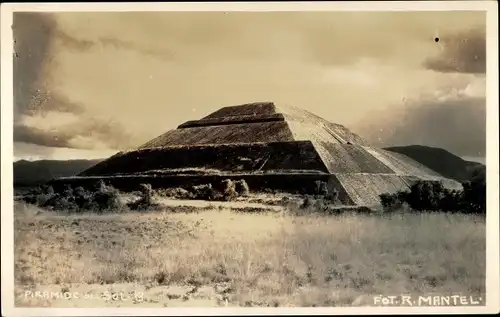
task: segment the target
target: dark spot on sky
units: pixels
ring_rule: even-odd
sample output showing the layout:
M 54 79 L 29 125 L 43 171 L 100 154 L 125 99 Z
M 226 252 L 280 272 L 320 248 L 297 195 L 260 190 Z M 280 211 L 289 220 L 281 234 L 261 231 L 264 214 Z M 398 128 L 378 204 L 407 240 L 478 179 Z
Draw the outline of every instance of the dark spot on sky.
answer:
M 425 68 L 444 73 L 457 73 L 486 74 L 486 32 L 482 29 L 471 29 L 471 30 L 454 34 L 449 34 L 442 38 L 434 38 L 439 39 L 439 43 L 442 47 L 441 53 L 437 56 L 430 57 L 424 61 L 423 65 Z
M 434 41 L 437 43 L 437 41 L 438 43 L 440 39 L 438 38 L 440 37 L 435 37 Z

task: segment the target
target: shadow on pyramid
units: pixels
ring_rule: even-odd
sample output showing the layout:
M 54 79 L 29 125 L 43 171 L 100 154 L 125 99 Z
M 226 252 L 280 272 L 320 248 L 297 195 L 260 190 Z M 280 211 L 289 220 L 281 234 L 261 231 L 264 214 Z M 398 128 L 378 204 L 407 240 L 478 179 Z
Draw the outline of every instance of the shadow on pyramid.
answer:
M 379 205 L 379 194 L 407 190 L 412 183 L 418 180 L 441 181 L 447 188 L 460 189 L 460 183 L 446 178 L 404 155 L 372 147 L 368 142 L 341 125 L 332 123 L 302 109 L 278 106 L 271 102 L 261 102 L 223 108 L 199 120 L 185 122 L 176 129 L 167 132 L 133 150 L 121 152 L 84 171 L 77 176 L 55 180 L 53 184 L 69 183 L 73 186 L 93 186 L 99 178 L 123 191 L 138 190 L 140 183 L 149 183 L 154 188 L 183 187 L 202 184 L 216 184 L 225 179 L 244 179 L 253 192 L 273 190 L 292 193 L 311 194 L 315 192 L 318 181 L 326 182 L 329 190 L 335 190 L 342 204 L 366 206 Z

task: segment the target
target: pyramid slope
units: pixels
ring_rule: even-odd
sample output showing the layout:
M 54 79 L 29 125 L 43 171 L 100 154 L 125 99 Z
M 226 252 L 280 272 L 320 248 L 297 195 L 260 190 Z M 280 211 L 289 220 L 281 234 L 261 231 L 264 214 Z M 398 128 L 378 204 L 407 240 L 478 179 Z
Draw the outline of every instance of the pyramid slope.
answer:
M 402 178 L 396 175 L 378 174 L 351 173 L 347 174 L 335 174 L 335 175 L 355 205 L 371 206 L 379 204 L 379 195 L 383 193 L 395 193 L 399 191 L 403 191 L 408 189 L 408 183 Z
M 314 173 L 328 173 L 321 159 L 315 150 L 311 142 L 302 141 L 300 142 L 288 142 L 266 143 L 209 145 L 181 146 L 171 146 L 167 148 L 149 148 L 119 153 L 100 163 L 82 172 L 79 176 L 87 176 L 133 174 L 151 173 L 156 174 L 174 174 L 178 173 L 187 174 L 211 173 L 215 171 L 220 174 L 237 173 L 266 173 L 290 171 L 298 171 Z
M 358 145 L 327 143 L 315 144 L 318 151 L 330 173 L 376 173 L 391 174 L 395 172 L 373 156 L 362 147 Z
M 400 175 L 414 175 L 422 178 L 429 179 L 433 179 L 438 178 L 442 176 L 436 172 L 421 164 L 404 155 L 397 153 L 391 152 L 386 150 L 368 147 L 363 148 L 380 161 L 390 168 L 395 174 Z
M 185 145 L 220 144 L 246 143 L 269 142 L 274 142 L 293 141 L 293 135 L 285 122 L 263 122 L 259 123 L 250 123 L 227 125 L 208 126 L 184 128 L 172 130 L 150 141 L 139 147 L 140 149 L 159 147 Z
M 296 107 L 288 106 L 279 106 L 276 110 L 283 114 L 287 122 L 294 123 L 292 131 L 297 136 L 296 140 L 301 140 L 308 137 L 309 131 L 319 131 L 314 134 L 327 139 L 333 139 L 339 143 L 343 144 L 350 143 L 364 145 L 369 145 L 369 143 L 359 136 L 351 132 L 344 126 L 330 122 L 308 111 Z
M 277 106 L 271 102 L 260 102 L 222 108 L 199 120 L 189 121 L 182 124 L 176 129 L 171 130 L 140 146 L 139 149 L 180 145 L 245 143 L 268 142 L 303 141 L 308 140 L 318 144 L 324 142 L 333 142 L 341 144 L 354 143 L 368 146 L 367 142 L 341 125 L 331 123 L 305 110 L 289 106 Z
M 91 180 L 104 177 L 119 187 L 130 189 L 138 182 L 148 182 L 160 187 L 181 186 L 192 184 L 218 182 L 226 178 L 245 179 L 253 190 L 257 191 L 271 188 L 302 193 L 313 193 L 319 180 L 327 182 L 329 188 L 338 190 L 341 203 L 359 205 L 375 205 L 379 203 L 379 195 L 408 189 L 411 184 L 418 180 L 440 180 L 446 187 L 457 189 L 461 187 L 460 183 L 447 179 L 404 155 L 371 147 L 366 141 L 343 126 L 330 122 L 300 108 L 277 106 L 269 101 L 222 108 L 199 120 L 188 121 L 133 150 L 119 153 L 81 173 L 75 181 Z

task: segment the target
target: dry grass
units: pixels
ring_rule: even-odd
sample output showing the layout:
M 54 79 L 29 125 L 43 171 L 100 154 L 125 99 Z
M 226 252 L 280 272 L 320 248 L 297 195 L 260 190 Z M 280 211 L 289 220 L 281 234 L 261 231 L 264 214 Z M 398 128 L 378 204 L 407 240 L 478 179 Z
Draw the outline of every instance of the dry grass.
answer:
M 15 211 L 15 281 L 18 290 L 56 284 L 63 288 L 71 288 L 74 283 L 94 285 L 139 285 L 146 290 L 161 286 L 184 285 L 195 287 L 186 295 L 186 299 L 199 293 L 206 286 L 224 287 L 217 294 L 225 304 L 271 306 L 350 306 L 359 295 L 374 294 L 427 293 L 431 292 L 481 294 L 485 293 L 485 220 L 477 216 L 438 213 L 424 214 L 394 214 L 386 216 L 353 215 L 331 216 L 295 216 L 267 213 L 254 214 L 234 213 L 229 210 L 210 210 L 199 213 L 128 213 L 124 214 L 63 216 L 45 213 L 36 214 L 34 208 L 17 203 Z

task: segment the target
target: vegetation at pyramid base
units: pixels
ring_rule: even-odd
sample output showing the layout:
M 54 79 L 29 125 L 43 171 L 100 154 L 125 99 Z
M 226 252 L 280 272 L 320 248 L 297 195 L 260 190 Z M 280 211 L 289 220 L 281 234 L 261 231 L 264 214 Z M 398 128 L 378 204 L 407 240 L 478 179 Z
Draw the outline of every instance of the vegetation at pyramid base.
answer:
M 156 210 L 163 206 L 158 201 L 159 196 L 183 199 L 192 199 L 218 201 L 230 201 L 248 195 L 249 191 L 249 185 L 243 180 L 234 181 L 226 179 L 216 188 L 212 187 L 212 184 L 207 184 L 189 187 L 188 189 L 176 188 L 153 190 L 150 184 L 141 184 L 139 192 L 132 193 L 138 195 L 138 199 L 130 202 L 124 202 L 122 193 L 111 185 L 107 185 L 101 180 L 96 183 L 93 189 L 87 190 L 80 186 L 73 189 L 70 185 L 66 185 L 63 190 L 57 192 L 50 186 L 46 186 L 37 187 L 21 198 L 24 202 L 55 211 L 74 212 L 92 211 L 93 212 L 121 212 L 129 210 L 137 210 L 141 211 Z
M 72 188 L 68 185 L 58 193 L 50 186 L 41 186 L 23 197 L 25 202 L 55 211 L 74 212 L 88 211 L 101 213 L 106 212 L 121 212 L 129 210 L 138 210 L 142 211 L 155 210 L 162 206 L 158 201 L 158 197 L 167 197 L 181 199 L 198 199 L 216 201 L 230 201 L 249 194 L 249 188 L 244 180 L 234 181 L 227 179 L 214 188 L 211 184 L 192 186 L 186 189 L 180 188 L 173 188 L 153 190 L 149 184 L 142 184 L 141 191 L 135 193 L 138 199 L 130 202 L 125 202 L 119 190 L 101 181 L 97 182 L 93 190 L 87 190 L 81 187 Z M 380 202 L 385 211 L 394 211 L 404 209 L 404 205 L 410 206 L 411 210 L 419 212 L 430 211 L 438 211 L 485 214 L 486 208 L 486 193 L 485 172 L 479 172 L 473 179 L 462 183 L 463 190 L 450 190 L 437 181 L 418 181 L 412 185 L 409 191 L 402 191 L 392 194 L 380 194 Z M 317 188 L 317 195 L 306 195 L 298 210 L 313 209 L 317 212 L 331 212 L 336 213 L 340 211 L 337 193 L 328 193 L 323 183 L 318 181 Z
M 111 186 L 106 185 L 103 181 L 98 181 L 93 190 L 87 190 L 82 187 L 73 188 L 67 184 L 61 192 L 55 192 L 51 186 L 42 186 L 35 189 L 23 197 L 24 202 L 36 205 L 40 207 L 58 211 L 76 212 L 77 211 L 93 211 L 97 212 L 114 211 L 118 211 L 123 210 L 126 206 L 122 201 L 118 190 Z
M 444 187 L 441 182 L 419 181 L 413 184 L 409 191 L 402 191 L 392 194 L 380 194 L 380 201 L 385 211 L 392 211 L 401 209 L 406 203 L 413 211 L 438 211 L 486 214 L 486 175 L 484 170 L 478 170 L 471 180 L 462 182 L 463 190 L 450 190 Z

